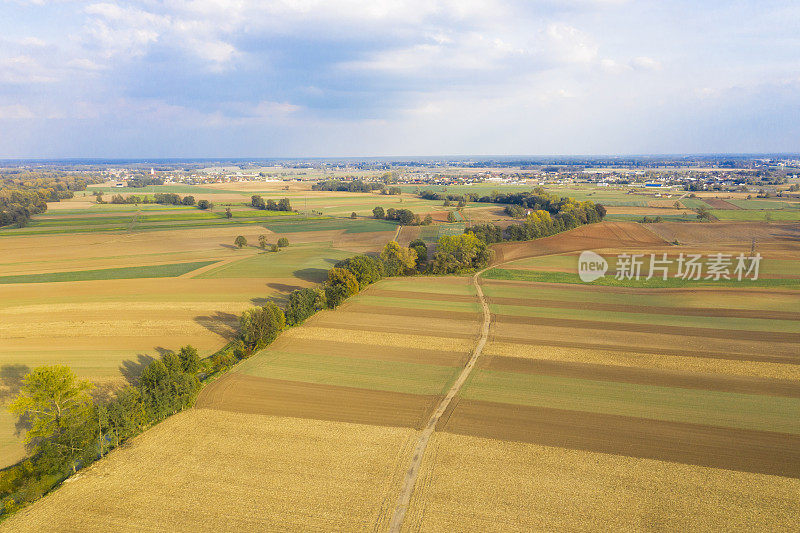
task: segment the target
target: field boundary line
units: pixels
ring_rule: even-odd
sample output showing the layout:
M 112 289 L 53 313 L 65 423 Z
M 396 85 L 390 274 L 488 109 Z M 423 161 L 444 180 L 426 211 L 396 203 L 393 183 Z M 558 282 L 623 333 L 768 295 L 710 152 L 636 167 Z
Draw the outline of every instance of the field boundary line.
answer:
M 488 340 L 491 317 L 488 304 L 479 283 L 479 276 L 490 267 L 487 267 L 473 275 L 472 280 L 481 304 L 484 318 L 478 342 L 470 358 L 449 390 L 432 414 L 419 436 L 410 465 L 406 473 L 397 503 L 389 527 L 390 533 L 400 533 L 420 471 L 422 460 L 431 437 L 438 422 L 447 409 L 453 399 L 459 392 L 470 375 Z

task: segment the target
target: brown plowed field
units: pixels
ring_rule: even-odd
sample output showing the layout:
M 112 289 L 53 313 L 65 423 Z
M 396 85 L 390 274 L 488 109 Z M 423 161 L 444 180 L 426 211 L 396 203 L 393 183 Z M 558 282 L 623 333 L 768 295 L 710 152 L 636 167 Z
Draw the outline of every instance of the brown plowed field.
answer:
M 421 428 L 439 401 L 438 397 L 297 382 L 249 376 L 231 373 L 204 388 L 197 401 L 196 407 L 243 413 L 294 417 L 378 425 Z
M 800 382 L 796 381 L 694 373 L 670 370 L 662 370 L 595 364 L 499 356 L 484 358 L 481 368 L 498 371 L 535 374 L 593 380 L 631 383 L 647 385 L 697 389 L 800 398 Z
M 587 330 L 618 331 L 645 333 L 654 333 L 684 337 L 699 337 L 738 340 L 767 341 L 773 343 L 800 343 L 800 333 L 756 331 L 660 325 L 568 319 L 503 315 L 497 315 L 497 324 L 519 324 L 537 326 L 549 326 L 575 328 Z
M 648 228 L 668 242 L 672 242 L 676 240 L 682 244 L 694 244 L 715 245 L 723 243 L 736 243 L 750 248 L 752 238 L 756 239 L 757 246 L 763 243 L 800 243 L 800 225 L 789 223 L 735 222 L 693 223 L 675 222 L 664 222 L 648 224 Z
M 709 205 L 712 209 L 727 210 L 741 210 L 740 207 L 719 198 L 703 198 L 703 201 Z
M 800 321 L 800 313 L 791 311 L 778 311 L 720 308 L 675 307 L 667 306 L 643 306 L 592 302 L 555 300 L 544 300 L 528 298 L 488 297 L 489 304 L 495 304 L 521 306 L 593 310 L 653 314 L 661 314 L 687 316 L 722 317 L 785 320 L 791 320 Z
M 800 436 L 795 435 L 634 418 L 630 417 L 496 403 L 461 399 L 451 413 L 442 417 L 446 422 L 439 429 L 453 433 L 622 455 L 633 457 L 656 459 L 716 468 L 800 478 Z
M 563 233 L 532 241 L 494 244 L 491 248 L 494 252 L 493 264 L 503 263 L 508 261 L 530 257 L 575 251 L 592 250 L 599 250 L 608 248 L 652 246 L 665 246 L 667 242 L 638 223 L 628 222 L 607 222 L 585 225 Z

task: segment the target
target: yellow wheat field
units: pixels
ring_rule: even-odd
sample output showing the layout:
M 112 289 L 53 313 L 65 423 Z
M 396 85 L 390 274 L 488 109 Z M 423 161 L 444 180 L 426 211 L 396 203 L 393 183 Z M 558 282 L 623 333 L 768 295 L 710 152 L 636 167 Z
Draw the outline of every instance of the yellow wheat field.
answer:
M 195 408 L 166 420 L 76 476 L 59 489 L 0 524 L 0 532 L 70 531 L 93 532 L 121 531 L 181 532 L 212 531 L 358 531 L 386 528 L 416 436 L 416 430 L 343 423 L 241 414 Z
M 404 531 L 645 531 L 796 531 L 800 480 L 789 478 L 693 466 L 667 462 L 441 433 L 435 433 L 424 458 L 421 472 L 404 525 Z
M 796 365 L 766 362 L 727 360 L 697 357 L 674 356 L 657 354 L 622 352 L 618 351 L 546 346 L 497 342 L 489 342 L 484 350 L 484 354 L 491 355 L 559 361 L 575 362 L 657 369 L 690 371 L 701 373 L 713 373 L 779 379 L 800 380 L 800 366 Z

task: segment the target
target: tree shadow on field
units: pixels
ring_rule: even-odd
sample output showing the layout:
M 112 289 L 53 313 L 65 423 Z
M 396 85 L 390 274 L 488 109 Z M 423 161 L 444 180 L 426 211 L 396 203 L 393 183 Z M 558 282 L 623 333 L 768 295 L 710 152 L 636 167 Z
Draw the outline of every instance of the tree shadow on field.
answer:
M 302 286 L 296 285 L 292 285 L 281 283 L 272 282 L 274 283 L 267 283 L 268 287 L 277 291 L 288 293 L 303 288 Z
M 149 364 L 155 360 L 155 357 L 143 354 L 138 354 L 136 360 L 126 360 L 121 363 L 119 370 L 122 375 L 130 385 L 138 385 L 139 379 L 143 371 Z
M 307 268 L 294 271 L 293 275 L 298 278 L 308 282 L 317 283 L 323 282 L 327 277 L 327 270 L 320 268 Z
M 225 248 L 233 250 L 237 250 L 239 249 L 237 246 L 228 244 L 224 244 L 220 243 L 220 246 Z
M 193 321 L 215 334 L 227 340 L 232 340 L 236 337 L 239 318 L 237 315 L 223 312 L 217 312 L 213 315 L 209 316 L 196 316 Z
M 27 365 L 17 364 L 12 364 L 0 366 L 0 404 L 4 404 L 12 400 L 18 393 L 22 385 L 23 378 L 32 370 Z

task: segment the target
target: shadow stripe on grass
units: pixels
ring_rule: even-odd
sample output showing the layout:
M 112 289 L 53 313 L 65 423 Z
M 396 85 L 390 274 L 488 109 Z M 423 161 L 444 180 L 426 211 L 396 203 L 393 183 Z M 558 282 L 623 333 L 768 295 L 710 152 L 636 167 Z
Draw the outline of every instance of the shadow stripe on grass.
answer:
M 0 284 L 33 283 L 42 283 L 80 281 L 124 279 L 177 277 L 197 269 L 216 263 L 217 261 L 194 262 L 147 266 L 127 267 L 78 271 L 0 276 Z

